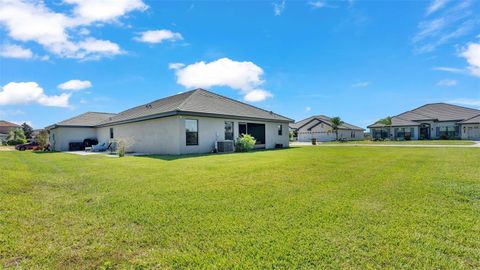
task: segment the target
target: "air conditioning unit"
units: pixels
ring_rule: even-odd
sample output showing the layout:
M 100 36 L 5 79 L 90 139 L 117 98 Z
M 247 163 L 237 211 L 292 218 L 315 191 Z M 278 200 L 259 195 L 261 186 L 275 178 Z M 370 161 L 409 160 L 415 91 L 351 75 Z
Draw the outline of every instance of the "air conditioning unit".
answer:
M 216 148 L 218 153 L 229 153 L 234 152 L 234 141 L 218 141 L 216 144 Z

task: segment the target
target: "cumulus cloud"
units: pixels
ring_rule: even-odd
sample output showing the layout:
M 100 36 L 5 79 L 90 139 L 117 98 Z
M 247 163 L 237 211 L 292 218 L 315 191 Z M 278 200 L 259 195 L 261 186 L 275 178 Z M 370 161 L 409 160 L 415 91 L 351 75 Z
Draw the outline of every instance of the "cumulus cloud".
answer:
M 311 107 L 306 107 L 305 110 L 306 112 L 310 112 L 311 111 Z
M 455 80 L 447 79 L 443 79 L 445 80 L 441 80 L 435 85 L 439 86 L 448 87 L 457 85 L 457 81 Z
M 64 90 L 74 90 L 72 91 L 80 90 L 84 89 L 89 88 L 92 86 L 91 82 L 87 80 L 84 81 L 80 80 L 70 80 L 68 81 L 58 85 L 58 88 Z
M 281 0 L 273 3 L 274 11 L 275 16 L 280 16 L 283 12 L 285 8 L 285 0 Z
M 11 82 L 1 87 L 0 92 L 0 105 L 10 105 L 33 104 L 37 104 L 45 106 L 60 107 L 69 107 L 69 102 L 70 94 L 64 93 L 60 95 L 54 95 L 50 96 L 46 94 L 43 89 L 35 82 Z
M 239 90 L 246 101 L 255 102 L 262 101 L 274 95 L 268 91 L 260 88 L 264 82 L 261 78 L 264 70 L 252 62 L 246 61 L 241 62 L 232 60 L 228 58 L 223 58 L 207 63 L 203 61 L 185 66 L 178 65 L 173 65 L 177 78 L 177 83 L 188 88 L 209 88 L 215 86 L 224 86 Z
M 87 24 L 98 21 L 105 22 L 109 22 L 114 21 L 132 11 L 138 10 L 143 11 L 149 7 L 140 0 L 104 0 L 100 1 L 96 0 L 65 0 L 65 2 L 71 4 L 75 5 L 73 11 L 77 24 Z
M 103 56 L 117 55 L 122 53 L 118 45 L 110 41 L 100 40 L 90 37 L 88 29 L 78 27 L 89 26 L 94 22 L 108 23 L 115 21 L 120 17 L 133 10 L 142 10 L 146 9 L 146 5 L 139 0 L 119 0 L 99 1 L 89 0 L 85 1 L 73 0 L 66 0 L 65 3 L 73 5 L 73 15 L 69 12 L 62 13 L 56 12 L 48 8 L 42 0 L 37 2 L 17 0 L 0 0 L 0 25 L 3 25 L 9 37 L 15 40 L 25 42 L 35 42 L 39 44 L 47 51 L 60 57 L 75 58 L 84 58 L 97 59 Z M 78 32 L 77 36 L 73 35 Z
M 472 75 L 480 77 L 480 43 L 469 43 L 466 48 L 464 48 L 460 55 L 462 57 L 466 59 L 469 65 L 468 69 Z
M 32 51 L 30 49 L 26 49 L 20 46 L 16 45 L 8 44 L 6 44 L 0 47 L 0 56 L 6 58 L 31 59 L 34 56 Z
M 363 82 L 359 82 L 352 84 L 352 87 L 355 88 L 364 88 L 369 86 L 370 84 L 370 82 L 365 81 Z
M 134 39 L 141 42 L 150 43 L 160 43 L 164 41 L 169 41 L 173 42 L 176 41 L 183 40 L 183 36 L 179 33 L 176 33 L 169 30 L 161 29 L 163 30 L 151 30 L 143 32 L 141 32 L 139 36 Z

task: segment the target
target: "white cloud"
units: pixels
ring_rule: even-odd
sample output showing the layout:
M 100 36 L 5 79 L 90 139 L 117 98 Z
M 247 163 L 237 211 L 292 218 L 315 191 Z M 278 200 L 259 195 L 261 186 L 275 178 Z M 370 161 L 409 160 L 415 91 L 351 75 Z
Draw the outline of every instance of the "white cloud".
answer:
M 260 89 L 256 89 L 246 93 L 244 97 L 245 100 L 251 102 L 259 102 L 267 99 L 273 97 L 273 94 L 265 90 Z
M 429 6 L 428 6 L 426 14 L 427 16 L 434 13 L 444 7 L 449 1 L 450 0 L 433 0 Z
M 462 98 L 459 98 L 455 99 L 447 101 L 447 103 L 452 103 L 461 105 L 472 106 L 480 107 L 480 99 Z
M 88 24 L 97 21 L 105 22 L 109 22 L 114 21 L 132 11 L 138 10 L 145 11 L 149 7 L 140 0 L 101 0 L 103 1 L 95 0 L 64 0 L 64 2 L 75 5 L 75 8 L 73 10 L 77 24 Z
M 169 63 L 169 66 L 168 64 L 169 69 L 176 70 L 181 68 L 185 66 L 185 64 L 181 63 Z
M 175 72 L 177 77 L 177 83 L 187 88 L 209 88 L 215 86 L 224 86 L 239 90 L 245 100 L 253 102 L 261 101 L 273 96 L 269 91 L 259 88 L 264 82 L 261 78 L 264 72 L 261 68 L 252 62 L 246 61 L 242 62 L 232 60 L 228 58 L 223 58 L 207 63 L 203 61 L 182 67 L 176 66 Z
M 434 67 L 433 70 L 442 71 L 453 73 L 465 73 L 465 70 L 463 69 L 448 67 Z
M 70 94 L 64 93 L 60 95 L 55 95 L 49 96 L 45 94 L 43 89 L 35 82 L 11 82 L 0 88 L 0 105 L 11 105 L 30 104 L 34 103 L 45 106 L 62 107 L 69 107 L 69 102 Z
M 92 86 L 91 82 L 87 80 L 86 81 L 76 80 L 70 80 L 68 81 L 58 85 L 58 89 L 59 88 L 63 90 L 80 90 L 84 89 L 89 88 Z
M 445 80 L 441 80 L 435 85 L 439 86 L 448 87 L 457 85 L 457 81 L 455 80 L 447 79 L 443 79 Z
M 274 11 L 275 16 L 280 16 L 283 12 L 285 8 L 285 0 L 281 0 L 277 2 L 275 2 L 273 3 Z
M 474 2 L 472 1 L 457 1 L 455 5 L 441 13 L 439 16 L 421 21 L 418 25 L 418 31 L 412 39 L 412 43 L 414 44 L 416 53 L 426 53 L 434 51 L 438 47 L 448 42 L 466 35 L 477 28 L 477 26 L 480 22 L 473 11 L 472 13 Z M 432 14 L 446 5 L 445 0 L 438 0 L 431 3 L 431 12 L 427 11 L 427 15 Z
M 9 37 L 15 40 L 25 42 L 35 42 L 41 45 L 46 51 L 60 57 L 97 59 L 103 56 L 110 56 L 122 53 L 119 46 L 111 41 L 99 40 L 89 36 L 89 30 L 81 26 L 91 26 L 93 22 L 103 22 L 107 23 L 116 21 L 120 17 L 133 10 L 142 10 L 146 9 L 146 5 L 139 0 L 117 0 L 101 1 L 89 0 L 85 1 L 73 0 L 66 0 L 66 4 L 73 4 L 73 15 L 69 12 L 62 13 L 56 12 L 48 8 L 42 0 L 37 2 L 17 0 L 0 0 L 0 25 L 4 26 Z
M 327 6 L 326 2 L 322 1 L 311 1 L 307 3 L 314 9 L 317 9 L 322 8 Z
M 352 87 L 355 88 L 364 88 L 369 86 L 370 84 L 370 82 L 364 81 L 363 82 L 359 82 L 352 84 Z
M 4 44 L 0 49 L 0 56 L 3 57 L 8 58 L 29 59 L 33 57 L 33 53 L 30 49 L 26 49 L 20 46 L 16 45 L 8 44 Z
M 460 56 L 466 59 L 469 64 L 468 70 L 469 70 L 472 75 L 480 77 L 480 43 L 469 43 L 465 49 L 461 52 Z
M 173 41 L 183 40 L 183 38 L 181 34 L 170 31 L 170 30 L 163 29 L 161 30 L 151 30 L 143 32 L 141 32 L 139 36 L 134 39 L 141 42 L 150 43 L 160 43 L 164 41 L 168 41 L 175 42 Z
M 310 112 L 311 111 L 311 107 L 306 107 L 305 110 L 306 112 Z

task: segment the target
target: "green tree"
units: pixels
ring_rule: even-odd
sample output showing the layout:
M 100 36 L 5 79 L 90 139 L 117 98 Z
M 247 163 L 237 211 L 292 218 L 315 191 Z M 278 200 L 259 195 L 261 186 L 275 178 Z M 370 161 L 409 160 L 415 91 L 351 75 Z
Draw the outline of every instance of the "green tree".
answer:
M 333 117 L 331 120 L 332 124 L 332 128 L 335 132 L 336 136 L 336 140 L 338 141 L 338 130 L 339 126 L 340 126 L 344 123 L 341 119 L 340 117 Z
M 27 123 L 23 123 L 21 126 L 21 127 L 24 132 L 24 134 L 27 139 L 31 139 L 32 137 L 33 132 L 33 128 L 29 125 Z
M 23 144 L 27 142 L 23 129 L 19 128 L 15 128 L 17 129 L 11 129 L 8 134 L 7 140 L 7 144 L 10 145 L 14 145 Z
M 42 149 L 46 149 L 48 147 L 49 141 L 49 135 L 47 130 L 41 130 L 37 136 L 36 135 L 35 140 L 39 145 Z
M 392 117 L 388 116 L 389 117 L 383 118 L 381 119 L 376 122 L 376 123 L 383 124 L 388 126 L 391 125 L 392 121 Z

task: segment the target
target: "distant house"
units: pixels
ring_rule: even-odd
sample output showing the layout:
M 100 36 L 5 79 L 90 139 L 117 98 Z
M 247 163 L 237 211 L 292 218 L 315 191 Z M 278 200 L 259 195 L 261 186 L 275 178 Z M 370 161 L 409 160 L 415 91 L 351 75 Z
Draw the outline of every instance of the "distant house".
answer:
M 318 141 L 332 141 L 336 139 L 336 134 L 332 127 L 331 118 L 323 115 L 315 115 L 290 125 L 290 129 L 297 134 L 297 140 L 301 142 L 309 142 L 313 139 L 316 139 Z M 346 140 L 364 140 L 364 129 L 347 123 L 344 123 L 338 127 L 338 138 Z
M 444 103 L 434 103 L 425 105 L 409 111 L 402 113 L 391 118 L 391 124 L 375 123 L 367 127 L 371 130 L 372 138 L 381 139 L 397 139 L 401 140 L 406 139 L 416 140 L 431 139 L 465 139 L 476 140 L 480 139 L 480 110 Z
M 87 139 L 97 139 L 99 143 L 107 142 L 112 139 L 121 139 L 127 142 L 127 151 L 157 154 L 174 154 L 207 153 L 214 150 L 218 142 L 233 141 L 243 134 L 249 134 L 256 138 L 258 148 L 265 148 L 288 147 L 289 142 L 288 125 L 292 120 L 286 117 L 201 89 L 191 91 L 164 98 L 126 110 L 117 114 L 107 113 L 90 112 L 59 122 L 48 127 L 50 135 L 50 142 L 53 149 L 59 151 L 68 151 L 70 142 L 81 142 Z
M 20 128 L 22 126 L 17 125 L 17 124 L 2 120 L 0 120 L 0 144 L 7 139 L 8 135 L 8 132 L 12 129 Z

